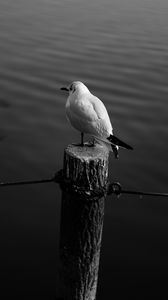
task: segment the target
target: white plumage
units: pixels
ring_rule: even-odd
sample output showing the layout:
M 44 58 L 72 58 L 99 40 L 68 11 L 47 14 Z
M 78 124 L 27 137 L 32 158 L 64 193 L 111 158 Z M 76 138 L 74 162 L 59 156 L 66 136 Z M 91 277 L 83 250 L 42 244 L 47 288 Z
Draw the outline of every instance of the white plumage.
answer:
M 91 93 L 87 87 L 83 83 L 79 81 L 74 81 L 67 87 L 60 88 L 69 92 L 69 95 L 66 104 L 66 114 L 72 126 L 77 130 L 81 132 L 81 145 L 83 145 L 83 134 L 86 133 L 91 135 L 107 143 L 111 143 L 112 149 L 114 153 L 116 158 L 118 158 L 118 146 L 129 149 L 133 148 L 117 138 L 113 134 L 113 130 L 108 113 L 102 101 Z

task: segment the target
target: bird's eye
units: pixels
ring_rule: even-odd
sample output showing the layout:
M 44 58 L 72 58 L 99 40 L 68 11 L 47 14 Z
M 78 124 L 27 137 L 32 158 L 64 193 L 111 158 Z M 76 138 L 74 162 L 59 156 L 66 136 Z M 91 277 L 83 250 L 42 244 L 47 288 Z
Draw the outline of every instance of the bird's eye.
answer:
M 69 89 L 70 89 L 71 92 L 72 90 L 72 94 L 75 90 L 75 88 L 72 84 Z

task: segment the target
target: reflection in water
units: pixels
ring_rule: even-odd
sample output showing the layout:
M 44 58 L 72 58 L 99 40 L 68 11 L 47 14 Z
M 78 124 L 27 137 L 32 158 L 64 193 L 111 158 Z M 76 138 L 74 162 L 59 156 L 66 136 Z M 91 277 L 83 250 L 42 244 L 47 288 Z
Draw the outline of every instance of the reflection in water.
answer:
M 127 189 L 163 192 L 167 192 L 168 114 L 167 96 L 168 92 L 167 75 L 168 65 L 168 50 L 167 27 L 168 2 L 163 0 L 157 1 L 110 0 L 87 1 L 67 0 L 63 1 L 23 0 L 0 0 L 0 117 L 0 178 L 7 180 L 45 178 L 62 167 L 63 149 L 70 143 L 78 141 L 78 134 L 70 128 L 65 116 L 65 99 L 59 88 L 65 84 L 78 79 L 83 82 L 105 103 L 115 129 L 115 134 L 126 139 L 135 149 L 130 152 L 120 149 L 120 158 L 117 162 L 110 156 L 109 173 L 110 181 L 119 181 Z M 58 251 L 57 242 L 59 234 L 60 192 L 58 187 L 45 187 L 19 188 L 1 191 L 0 213 L 3 251 L 2 272 L 7 281 L 15 279 L 19 281 L 25 278 L 25 283 L 31 278 L 31 284 L 16 286 L 17 293 L 22 286 L 22 294 L 29 289 L 36 293 L 48 291 L 55 293 L 57 266 L 56 255 Z M 104 241 L 102 252 L 102 269 L 98 299 L 105 299 L 105 290 L 122 282 L 128 287 L 141 283 L 149 282 L 152 275 L 157 279 L 167 271 L 167 247 L 164 236 L 167 236 L 168 224 L 167 217 L 168 205 L 163 199 L 157 200 L 144 197 L 141 202 L 138 197 L 122 197 L 118 200 L 106 202 Z M 141 274 L 148 274 L 146 281 Z
M 5 135 L 1 135 L 0 133 L 0 142 L 4 140 L 6 137 Z
M 7 100 L 0 99 L 0 108 L 8 108 L 10 106 L 9 102 L 5 101 Z

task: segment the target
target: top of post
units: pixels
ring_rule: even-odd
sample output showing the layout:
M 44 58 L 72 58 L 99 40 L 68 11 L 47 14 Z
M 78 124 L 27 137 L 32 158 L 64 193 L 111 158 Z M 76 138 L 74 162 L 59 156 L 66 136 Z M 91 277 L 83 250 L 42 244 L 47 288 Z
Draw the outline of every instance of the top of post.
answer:
M 66 149 L 65 150 L 67 154 L 69 154 L 75 158 L 77 158 L 81 160 L 87 161 L 94 160 L 107 159 L 109 155 L 109 150 L 104 146 L 97 143 L 96 142 L 95 146 L 87 146 L 89 145 L 83 146 L 77 146 L 72 144 L 68 145 Z
M 91 191 L 96 189 L 103 188 L 106 186 L 108 179 L 108 162 L 109 152 L 107 148 L 97 143 L 94 147 L 85 146 L 81 147 L 81 146 L 70 145 L 65 149 L 64 156 L 64 173 L 65 179 L 69 179 L 73 185 L 77 185 L 79 189 L 81 188 L 86 191 Z

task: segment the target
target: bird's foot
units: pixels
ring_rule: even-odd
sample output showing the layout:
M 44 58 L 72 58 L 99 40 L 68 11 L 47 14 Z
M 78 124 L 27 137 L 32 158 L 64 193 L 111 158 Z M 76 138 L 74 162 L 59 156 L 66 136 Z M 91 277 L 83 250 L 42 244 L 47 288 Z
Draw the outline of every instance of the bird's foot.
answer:
M 81 143 L 72 143 L 72 145 L 80 147 L 95 147 L 96 146 L 95 142 L 91 141 L 87 141 L 89 142 Z
M 87 143 L 87 146 L 90 147 L 95 147 L 96 145 L 96 140 L 95 139 L 91 139 L 93 140 L 89 140 Z

